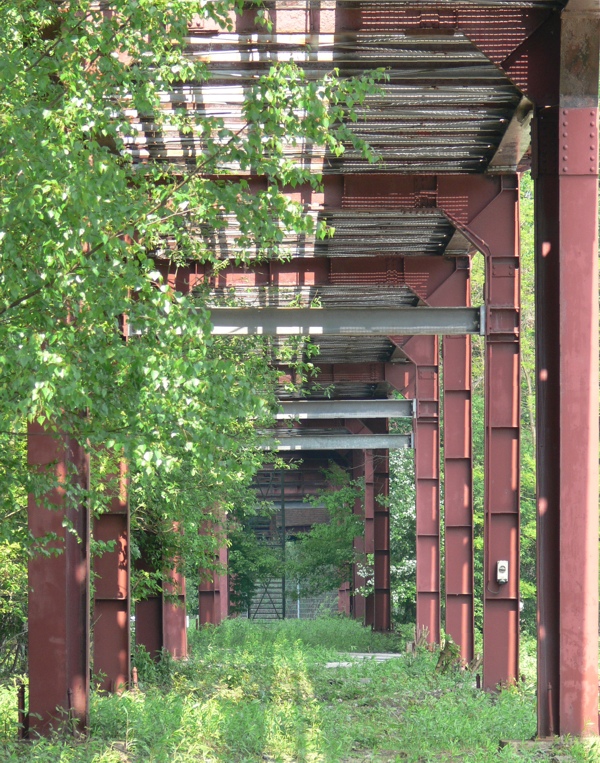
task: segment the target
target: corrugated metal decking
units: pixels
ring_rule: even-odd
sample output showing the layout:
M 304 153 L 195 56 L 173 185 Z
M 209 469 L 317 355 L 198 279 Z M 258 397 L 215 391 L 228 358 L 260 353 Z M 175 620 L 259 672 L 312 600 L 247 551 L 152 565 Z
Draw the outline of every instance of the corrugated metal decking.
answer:
M 521 94 L 505 75 L 460 32 L 423 30 L 418 34 L 385 34 L 345 33 L 333 35 L 256 34 L 238 35 L 226 33 L 188 38 L 189 56 L 206 63 L 211 79 L 202 86 L 182 86 L 163 96 L 164 109 L 185 108 L 190 114 L 223 118 L 227 128 L 236 132 L 245 125 L 240 108 L 246 91 L 275 62 L 293 60 L 302 66 L 308 78 L 318 78 L 336 66 L 344 76 L 359 75 L 365 70 L 385 68 L 389 81 L 381 85 L 381 94 L 368 96 L 364 105 L 357 108 L 358 122 L 354 126 L 357 137 L 367 140 L 381 160 L 371 165 L 349 145 L 343 157 L 333 158 L 320 148 L 308 145 L 286 146 L 287 157 L 315 171 L 333 173 L 393 171 L 415 173 L 483 172 L 493 157 L 521 99 Z M 156 124 L 131 113 L 132 127 L 138 134 L 124 140 L 134 161 L 163 161 L 183 166 L 194 166 L 205 148 L 201 138 L 183 135 L 167 126 L 158 133 Z M 239 165 L 223 165 L 222 170 L 241 172 Z

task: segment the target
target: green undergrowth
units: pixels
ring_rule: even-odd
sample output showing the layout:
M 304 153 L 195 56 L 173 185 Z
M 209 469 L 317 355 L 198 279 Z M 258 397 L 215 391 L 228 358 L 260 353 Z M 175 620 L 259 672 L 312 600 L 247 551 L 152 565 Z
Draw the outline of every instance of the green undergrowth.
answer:
M 198 650 L 221 648 L 268 648 L 282 640 L 296 642 L 311 650 L 328 650 L 350 652 L 396 652 L 404 650 L 408 634 L 403 635 L 398 632 L 388 634 L 376 633 L 347 617 L 325 616 L 312 620 L 283 620 L 272 622 L 249 622 L 240 618 L 227 621 L 218 627 L 207 626 L 189 633 L 191 648 Z
M 189 634 L 193 649 L 189 660 L 177 663 L 168 660 L 156 671 L 139 654 L 140 689 L 117 696 L 93 694 L 91 705 L 91 733 L 87 741 L 75 741 L 63 731 L 52 739 L 16 744 L 15 693 L 7 686 L 0 693 L 0 761 L 58 761 L 120 763 L 319 763 L 410 763 L 514 761 L 554 761 L 598 761 L 599 754 L 580 745 L 566 744 L 553 751 L 517 750 L 510 746 L 499 749 L 500 739 L 528 739 L 535 733 L 535 695 L 529 683 L 491 696 L 475 689 L 473 674 L 456 669 L 444 674 L 436 671 L 438 653 L 422 650 L 385 661 L 340 656 L 339 651 L 388 652 L 400 649 L 400 637 L 376 635 L 347 619 L 331 618 L 308 623 L 289 621 L 268 626 L 237 620 Z M 345 667 L 326 667 L 332 661 L 352 663 Z

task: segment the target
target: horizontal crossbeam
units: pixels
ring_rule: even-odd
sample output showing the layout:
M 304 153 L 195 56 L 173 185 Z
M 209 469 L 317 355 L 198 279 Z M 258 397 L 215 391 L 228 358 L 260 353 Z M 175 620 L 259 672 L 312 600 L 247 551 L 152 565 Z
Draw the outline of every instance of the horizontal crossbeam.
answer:
M 369 399 L 367 400 L 299 400 L 285 401 L 280 403 L 283 410 L 276 415 L 277 419 L 281 420 L 292 419 L 307 420 L 330 419 L 363 419 L 386 418 L 412 418 L 414 414 L 414 401 L 403 399 Z
M 219 335 L 258 335 L 273 336 L 300 335 L 304 336 L 339 335 L 353 336 L 364 335 L 392 336 L 397 335 L 462 335 L 483 333 L 482 308 L 408 307 L 394 309 L 380 308 L 360 309 L 340 308 L 336 309 L 292 308 L 242 308 L 211 308 L 212 333 Z
M 337 434 L 328 435 L 324 434 L 314 435 L 305 434 L 301 435 L 279 435 L 275 443 L 262 445 L 261 450 L 296 451 L 337 450 L 403 449 L 413 447 L 412 435 L 390 434 L 373 435 Z

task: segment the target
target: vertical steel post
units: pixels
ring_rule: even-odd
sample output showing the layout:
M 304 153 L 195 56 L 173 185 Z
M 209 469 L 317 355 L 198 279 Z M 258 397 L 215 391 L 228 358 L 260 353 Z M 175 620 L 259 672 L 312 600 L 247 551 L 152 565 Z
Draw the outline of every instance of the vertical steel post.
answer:
M 155 660 L 164 648 L 173 658 L 187 657 L 187 638 L 185 596 L 185 578 L 173 568 L 167 580 L 163 581 L 162 592 L 136 603 L 136 620 L 135 637 L 136 645 L 144 647 Z M 139 563 L 141 568 L 148 569 L 146 561 L 142 559 Z
M 162 613 L 163 633 L 163 647 L 173 658 L 178 659 L 187 657 L 186 596 L 186 584 L 185 577 L 173 569 L 168 579 L 163 582 Z
M 358 453 L 365 459 L 363 468 L 365 489 L 364 496 L 364 552 L 367 557 L 373 558 L 374 568 L 373 572 L 374 578 L 373 582 L 375 590 L 377 586 L 375 566 L 376 543 L 375 538 L 375 528 L 377 508 L 376 503 L 375 471 L 374 464 L 374 451 L 366 450 Z M 376 590 L 364 598 L 364 625 L 369 626 L 374 626 L 375 622 Z
M 460 647 L 462 659 L 469 661 L 473 659 L 474 639 L 473 523 L 471 400 L 471 337 L 460 337 L 444 337 L 443 341 L 444 491 L 446 614 L 446 631 Z
M 202 573 L 202 579 L 199 586 L 199 621 L 200 625 L 209 624 L 218 625 L 229 615 L 229 598 L 228 575 L 220 573 L 214 570 L 206 571 Z M 228 552 L 227 547 L 223 545 L 219 549 L 216 559 L 219 566 L 226 569 Z
M 450 208 L 456 195 L 463 194 L 467 200 L 462 228 L 464 235 L 485 256 L 486 278 L 484 299 L 485 303 L 484 527 L 484 641 L 483 678 L 484 688 L 494 690 L 497 685 L 514 681 L 518 673 L 519 616 L 519 409 L 520 397 L 519 374 L 519 256 L 518 179 L 517 175 L 488 176 L 465 178 L 446 178 L 437 181 L 441 208 Z M 508 583 L 498 583 L 498 562 L 508 563 Z
M 389 454 L 387 450 L 376 450 L 372 452 L 373 474 L 373 531 L 374 553 L 374 589 L 373 628 L 377 631 L 388 631 L 391 627 L 391 597 L 390 574 L 390 528 L 388 499 L 389 491 Z
M 598 733 L 598 332 L 597 211 L 598 157 L 598 54 L 600 33 L 597 3 L 571 2 L 560 18 L 560 33 L 548 37 L 547 44 L 560 63 L 560 87 L 536 113 L 533 148 L 536 216 L 536 292 L 538 525 L 538 735 Z
M 110 500 L 108 511 L 94 520 L 93 533 L 95 541 L 114 542 L 114 549 L 94 559 L 95 584 L 94 589 L 94 639 L 93 670 L 100 678 L 100 688 L 107 691 L 116 691 L 129 685 L 130 657 L 130 564 L 128 484 L 126 463 L 121 460 L 117 492 Z
M 46 494 L 43 502 L 30 493 L 28 501 L 29 531 L 34 538 L 41 538 L 49 533 L 55 533 L 57 540 L 50 543 L 50 548 L 61 548 L 62 554 L 47 557 L 36 553 L 29 562 L 29 642 L 28 649 L 29 671 L 29 705 L 30 727 L 35 733 L 46 734 L 69 717 L 79 731 L 85 731 L 89 721 L 89 510 L 85 500 L 74 506 L 66 497 L 65 484 L 74 481 L 80 488 L 89 489 L 89 460 L 81 445 L 66 437 L 54 436 L 35 423 L 28 426 L 28 463 L 35 471 L 55 478 L 56 486 Z M 73 531 L 66 529 L 67 522 Z
M 285 472 L 282 470 L 280 474 L 280 506 L 281 528 L 281 542 L 282 560 L 284 566 L 285 564 L 286 550 L 286 511 L 285 488 Z M 282 619 L 286 619 L 286 585 L 285 566 L 283 568 L 281 585 L 282 607 Z
M 184 577 L 174 568 L 169 574 L 167 579 L 163 581 L 162 610 L 162 646 L 173 658 L 182 658 L 187 656 L 186 599 L 186 582 Z M 167 281 L 172 288 L 184 294 L 190 294 L 195 278 L 194 266 L 190 267 L 176 267 L 175 272 L 168 272 Z
M 351 612 L 354 618 L 365 622 L 366 612 L 366 600 L 364 596 L 356 591 L 365 584 L 365 578 L 359 573 L 356 563 L 353 567 L 352 593 L 351 606 Z M 365 524 L 365 529 L 364 536 L 355 538 L 354 545 L 355 552 L 362 556 L 373 551 L 367 551 L 367 546 L 366 539 L 368 534 L 367 529 L 366 508 L 367 500 L 365 483 L 364 506 L 362 500 L 357 498 L 355 504 L 354 513 L 361 516 Z M 353 451 L 352 455 L 353 461 L 352 475 L 354 480 L 365 478 L 367 456 L 365 451 Z
M 338 612 L 347 616 L 351 615 L 350 602 L 350 596 L 351 588 L 349 582 L 345 582 L 339 587 L 338 592 Z
M 484 468 L 484 648 L 483 671 L 484 688 L 489 689 L 516 680 L 518 673 L 519 615 L 519 458 L 520 391 L 518 178 L 514 176 L 503 179 L 503 187 L 488 238 L 492 243 L 486 257 L 485 303 L 486 309 L 485 361 Z M 508 562 L 508 583 L 498 581 L 498 562 Z
M 136 602 L 135 609 L 135 645 L 144 647 L 153 659 L 158 659 L 164 644 L 163 637 L 162 595 L 155 595 L 149 597 L 144 600 Z
M 440 484 L 439 405 L 438 338 L 433 336 L 414 336 L 401 346 L 402 351 L 414 365 L 409 389 L 417 401 L 417 414 L 414 424 L 416 500 L 416 558 L 417 562 L 416 581 L 417 592 L 416 611 L 416 624 L 418 632 L 427 632 L 428 643 L 440 643 Z

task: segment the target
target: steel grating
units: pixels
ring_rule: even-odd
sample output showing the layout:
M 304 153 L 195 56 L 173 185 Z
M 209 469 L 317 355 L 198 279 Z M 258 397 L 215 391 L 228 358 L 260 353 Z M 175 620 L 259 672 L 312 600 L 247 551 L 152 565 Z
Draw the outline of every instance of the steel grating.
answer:
M 419 299 L 407 285 L 394 286 L 378 285 L 353 285 L 349 284 L 339 285 L 324 284 L 326 285 L 296 286 L 238 286 L 216 287 L 209 290 L 206 300 L 207 307 L 237 306 L 244 307 L 319 307 L 328 308 L 355 307 L 366 308 L 371 307 L 384 308 L 413 307 L 418 305 Z
M 389 362 L 396 346 L 387 338 L 374 336 L 368 337 L 353 336 L 355 337 L 323 337 L 313 342 L 319 351 L 317 355 L 311 358 L 316 365 L 325 364 L 367 363 L 376 362 Z
M 288 386 L 280 385 L 277 390 L 277 395 L 280 401 L 308 398 L 317 400 L 324 399 L 340 400 L 357 399 L 386 399 L 391 388 L 385 382 L 355 382 L 351 381 L 345 382 L 322 382 L 324 383 L 308 382 L 303 384 L 300 391 L 291 391 Z
M 316 364 L 345 364 L 361 362 L 366 363 L 382 363 L 389 362 L 395 350 L 395 346 L 388 338 L 379 336 L 350 336 L 346 337 L 324 336 L 309 343 L 303 339 L 298 342 L 295 358 Z M 271 352 L 271 360 L 274 365 L 287 365 L 290 361 L 290 342 L 281 337 L 269 337 Z
M 315 242 L 315 256 L 342 257 L 355 257 L 389 255 L 438 255 L 443 253 L 454 232 L 454 228 L 440 210 L 434 209 L 411 210 L 385 209 L 368 210 L 354 209 L 344 209 L 324 212 L 321 216 L 335 231 L 333 238 Z
M 193 60 L 205 62 L 211 77 L 206 84 L 179 86 L 162 96 L 164 111 L 184 108 L 190 115 L 220 117 L 228 128 L 236 132 L 244 126 L 241 108 L 246 91 L 276 62 L 293 60 L 303 67 L 308 78 L 316 79 L 337 66 L 343 76 L 359 75 L 366 70 L 385 68 L 390 80 L 357 111 L 359 118 L 353 128 L 358 136 L 367 140 L 381 160 L 371 165 L 349 145 L 343 157 L 333 158 L 320 147 L 305 144 L 286 148 L 288 158 L 309 169 L 326 173 L 371 172 L 449 173 L 484 171 L 499 145 L 522 96 L 500 70 L 460 32 L 444 29 L 438 33 L 422 29 L 420 34 L 404 33 L 272 34 L 233 34 L 229 33 L 189 36 L 188 51 Z M 135 136 L 124 138 L 134 162 L 154 160 L 192 167 L 202 155 L 205 146 L 199 135 L 185 136 L 167 125 L 160 131 L 152 119 L 130 113 Z M 242 172 L 242 167 L 227 163 L 222 171 Z
M 442 255 L 455 232 L 455 228 L 441 211 L 435 208 L 399 209 L 333 209 L 314 206 L 306 209 L 306 214 L 313 219 L 313 226 L 325 223 L 334 234 L 322 240 L 313 235 L 301 235 L 286 231 L 281 225 L 282 241 L 278 246 L 279 256 L 293 258 L 330 257 L 354 257 Z M 257 251 L 240 243 L 247 232 L 240 229 L 239 221 L 232 215 L 223 215 L 223 228 L 216 229 L 205 226 L 197 226 L 193 232 L 200 247 L 221 259 L 265 257 L 265 251 Z M 159 257 L 176 249 L 176 241 L 165 239 L 161 250 L 155 251 L 155 255 Z

